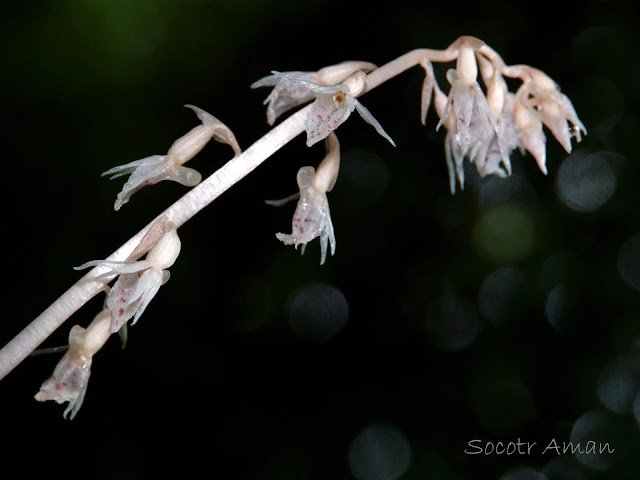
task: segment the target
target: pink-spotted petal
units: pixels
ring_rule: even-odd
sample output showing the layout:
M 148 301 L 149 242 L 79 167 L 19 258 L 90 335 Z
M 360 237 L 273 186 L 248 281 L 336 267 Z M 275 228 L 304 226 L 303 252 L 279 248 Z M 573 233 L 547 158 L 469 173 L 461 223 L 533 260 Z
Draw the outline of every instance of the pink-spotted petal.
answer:
M 92 359 L 77 352 L 74 348 L 70 348 L 57 365 L 52 376 L 43 383 L 35 397 L 36 401 L 42 401 L 53 400 L 59 403 L 70 402 L 63 414 L 64 418 L 71 414 L 69 418 L 73 419 L 81 407 L 84 399 L 88 384 Z
M 320 141 L 325 139 L 329 134 L 347 120 L 354 108 L 354 98 L 342 93 L 338 95 L 319 95 L 314 103 L 306 119 L 305 126 L 307 134 L 307 146 L 311 146 Z
M 136 291 L 136 287 L 140 277 L 136 272 L 131 274 L 121 274 L 111 289 L 106 301 L 107 308 L 111 313 L 111 332 L 114 333 L 120 330 L 125 323 L 135 314 L 139 305 L 138 298 L 134 296 Z

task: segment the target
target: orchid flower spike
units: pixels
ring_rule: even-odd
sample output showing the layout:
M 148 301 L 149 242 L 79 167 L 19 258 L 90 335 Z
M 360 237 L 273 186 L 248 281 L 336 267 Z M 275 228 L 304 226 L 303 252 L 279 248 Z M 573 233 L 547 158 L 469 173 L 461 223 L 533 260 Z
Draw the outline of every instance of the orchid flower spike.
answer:
M 181 246 L 180 240 L 177 234 L 177 230 L 174 226 L 164 233 L 149 251 L 145 260 L 137 261 L 124 261 L 94 260 L 74 268 L 78 270 L 98 266 L 106 266 L 111 270 L 103 275 L 119 274 L 118 278 L 107 296 L 106 305 L 111 315 L 111 332 L 117 332 L 129 319 L 133 318 L 131 325 L 135 324 L 158 291 L 160 287 L 169 280 L 170 274 L 167 269 L 173 265 L 179 254 Z
M 63 414 L 64 418 L 70 413 L 69 419 L 73 420 L 83 403 L 88 384 L 93 355 L 100 350 L 110 336 L 110 314 L 109 310 L 102 310 L 86 329 L 77 325 L 72 328 L 69 335 L 69 348 L 57 365 L 52 376 L 43 383 L 35 397 L 37 401 L 53 400 L 59 403 L 70 402 Z
M 524 154 L 525 149 L 532 154 L 542 172 L 546 174 L 546 141 L 542 128 L 543 124 L 548 126 L 554 135 L 567 151 L 571 151 L 570 136 L 575 136 L 579 142 L 586 130 L 578 118 L 569 99 L 560 93 L 555 83 L 542 72 L 525 65 L 506 66 L 500 57 L 482 42 L 472 37 L 462 37 L 453 44 L 457 52 L 456 69 L 447 71 L 447 78 L 451 86 L 448 96 L 442 92 L 434 79 L 430 63 L 424 60 L 421 64 L 426 74 L 422 97 L 422 119 L 423 123 L 432 97 L 440 119 L 437 128 L 445 124 L 447 132 L 445 140 L 445 154 L 449 172 L 451 193 L 455 193 L 456 181 L 464 188 L 464 159 L 468 158 L 476 167 L 480 176 L 493 175 L 505 177 L 511 174 L 511 152 L 517 148 Z M 515 94 L 509 91 L 504 76 L 519 78 L 524 82 Z M 486 97 L 477 81 L 480 72 L 486 90 Z
M 327 137 L 330 133 L 347 120 L 355 108 L 363 119 L 374 127 L 378 133 L 395 146 L 395 144 L 379 123 L 372 115 L 355 97 L 364 90 L 366 79 L 366 74 L 360 70 L 350 75 L 344 82 L 334 86 L 324 86 L 295 76 L 273 71 L 274 74 L 290 82 L 302 85 L 316 94 L 316 99 L 305 121 L 305 127 L 307 134 L 307 146 L 311 146 Z
M 269 87 L 274 87 L 269 96 L 265 99 L 264 104 L 267 104 L 267 120 L 269 125 L 273 125 L 278 117 L 290 109 L 316 99 L 315 93 L 303 84 L 288 81 L 278 75 L 274 74 L 262 78 L 252 84 L 250 88 Z M 321 85 L 329 86 L 343 82 L 348 76 L 359 70 L 369 72 L 377 68 L 373 63 L 358 61 L 348 61 L 323 68 L 316 72 L 298 71 L 284 72 L 283 75 L 290 76 Z
M 321 256 L 321 266 L 325 262 L 328 243 L 331 248 L 331 256 L 335 253 L 336 242 L 326 193 L 334 187 L 338 175 L 340 163 L 340 156 L 339 143 L 336 135 L 332 132 L 328 136 L 326 142 L 327 154 L 316 170 L 310 166 L 303 167 L 298 171 L 297 180 L 300 191 L 299 200 L 293 217 L 291 234 L 277 233 L 276 237 L 287 245 L 293 245 L 297 249 L 298 245 L 302 245 L 303 254 L 307 243 L 320 236 Z
M 236 156 L 240 154 L 241 150 L 232 131 L 219 120 L 207 112 L 193 105 L 184 105 L 194 111 L 202 123 L 174 142 L 166 155 L 155 155 L 131 162 L 127 164 L 115 167 L 103 173 L 102 176 L 111 175 L 111 179 L 126 175 L 130 175 L 122 190 L 117 196 L 114 208 L 117 211 L 127 202 L 133 194 L 145 186 L 158 183 L 164 180 L 172 180 L 189 187 L 197 185 L 202 179 L 201 174 L 193 169 L 182 166 L 189 160 L 195 156 L 212 138 L 216 141 L 230 145 Z

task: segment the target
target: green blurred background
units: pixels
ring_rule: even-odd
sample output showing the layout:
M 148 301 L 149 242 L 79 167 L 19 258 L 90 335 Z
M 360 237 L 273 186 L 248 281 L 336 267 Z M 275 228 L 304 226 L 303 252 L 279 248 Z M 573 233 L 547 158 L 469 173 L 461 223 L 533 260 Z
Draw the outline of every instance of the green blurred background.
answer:
M 548 176 L 541 175 L 531 157 L 514 153 L 511 179 L 479 178 L 471 166 L 464 191 L 450 195 L 442 139 L 432 110 L 424 128 L 418 118 L 422 70 L 416 67 L 361 99 L 399 146 L 394 149 L 357 115 L 339 129 L 343 158 L 339 181 L 329 197 L 337 240 L 337 254 L 320 267 L 318 242 L 310 243 L 304 256 L 276 241 L 274 233 L 289 230 L 294 205 L 273 209 L 262 201 L 293 194 L 297 169 L 321 161 L 322 145 L 309 149 L 299 137 L 180 229 L 183 249 L 168 282 L 131 331 L 125 351 L 114 337 L 95 358 L 85 404 L 73 422 L 62 421 L 62 405 L 36 403 L 33 396 L 59 360 L 57 356 L 30 358 L 0 383 L 0 460 L 27 477 L 60 473 L 102 478 L 193 477 L 271 479 L 482 479 L 527 480 L 637 479 L 640 468 L 640 227 L 638 219 L 638 45 L 638 26 L 633 8 L 622 2 L 592 1 L 581 4 L 489 2 L 397 2 L 376 4 L 332 1 L 76 0 L 0 2 L 0 83 L 4 146 L 5 313 L 0 324 L 0 344 L 9 340 L 81 276 L 70 267 L 108 255 L 187 190 L 169 181 L 140 191 L 117 213 L 111 208 L 123 182 L 99 177 L 108 168 L 153 154 L 164 154 L 173 141 L 199 123 L 185 102 L 204 108 L 231 127 L 243 149 L 268 131 L 263 103 L 267 89 L 249 90 L 249 84 L 272 71 L 313 70 L 351 58 L 382 64 L 416 47 L 444 48 L 461 34 L 481 37 L 510 63 L 526 63 L 546 71 L 571 99 L 590 133 L 569 157 L 548 133 Z M 551 440 L 610 443 L 615 454 L 585 457 L 541 452 Z M 538 443 L 530 455 L 465 455 L 470 440 Z M 213 142 L 188 164 L 208 176 L 230 158 L 229 147 Z M 64 344 L 71 324 L 87 325 L 100 308 L 103 298 L 94 298 L 46 343 Z M 444 87 L 445 65 L 435 68 Z

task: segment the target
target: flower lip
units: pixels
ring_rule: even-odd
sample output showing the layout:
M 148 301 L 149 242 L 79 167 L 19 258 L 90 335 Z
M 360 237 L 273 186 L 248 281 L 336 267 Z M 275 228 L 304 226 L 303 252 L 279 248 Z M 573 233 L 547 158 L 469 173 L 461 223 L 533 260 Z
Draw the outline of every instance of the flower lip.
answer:
M 296 177 L 297 183 L 300 191 L 299 198 L 292 220 L 292 234 L 277 233 L 275 237 L 287 245 L 302 246 L 303 254 L 307 243 L 320 236 L 321 256 L 321 266 L 325 262 L 328 243 L 331 248 L 331 254 L 335 254 L 335 236 L 330 214 L 329 204 L 326 193 L 334 187 L 338 174 L 340 163 L 340 156 L 339 143 L 336 135 L 332 132 L 328 137 L 326 143 L 327 154 L 316 169 L 310 166 L 300 168 Z
M 395 146 L 395 143 L 369 111 L 352 94 L 352 88 L 360 94 L 364 88 L 367 75 L 360 71 L 353 74 L 341 84 L 332 86 L 320 85 L 301 78 L 276 71 L 273 71 L 274 75 L 280 76 L 285 80 L 303 85 L 316 94 L 316 99 L 305 120 L 305 129 L 307 133 L 307 146 L 311 146 L 324 139 L 348 119 L 352 112 L 356 109 L 364 120 L 375 128 L 377 132 Z
M 159 233 L 168 228 L 150 249 L 145 260 L 131 261 L 93 260 L 75 268 L 76 270 L 98 266 L 107 267 L 111 270 L 102 275 L 111 275 L 115 273 L 119 275 L 107 297 L 106 303 L 111 315 L 111 331 L 116 332 L 133 316 L 132 325 L 136 323 L 158 291 L 168 278 L 165 273 L 169 267 L 173 265 L 180 251 L 181 245 L 175 226 L 163 217 L 149 229 L 149 237 L 143 237 L 144 248 L 148 247 L 150 241 L 156 239 Z
M 102 310 L 94 319 L 86 329 L 76 325 L 72 327 L 69 336 L 69 348 L 57 365 L 52 376 L 43 383 L 34 398 L 38 401 L 54 400 L 58 403 L 69 403 L 63 414 L 64 418 L 74 419 L 83 403 L 91 372 L 92 358 L 102 347 L 108 339 L 111 333 L 109 329 L 110 319 L 110 314 L 108 310 Z

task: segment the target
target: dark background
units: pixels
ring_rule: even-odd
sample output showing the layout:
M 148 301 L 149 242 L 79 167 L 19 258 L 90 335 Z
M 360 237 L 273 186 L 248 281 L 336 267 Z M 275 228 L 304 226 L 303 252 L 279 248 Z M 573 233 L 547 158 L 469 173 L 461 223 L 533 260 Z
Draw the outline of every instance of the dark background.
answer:
M 275 240 L 275 232 L 289 232 L 294 204 L 276 209 L 262 202 L 294 193 L 296 169 L 321 161 L 322 145 L 307 150 L 300 136 L 181 228 L 182 251 L 168 282 L 133 328 L 125 351 L 114 337 L 95 358 L 86 400 L 75 421 L 63 421 L 61 405 L 32 399 L 60 356 L 29 358 L 0 383 L 0 457 L 5 468 L 18 467 L 22 476 L 76 474 L 96 478 L 192 477 L 272 479 L 539 479 L 636 479 L 639 468 L 640 376 L 640 227 L 637 214 L 638 156 L 638 27 L 632 10 L 617 2 L 549 3 L 382 3 L 319 1 L 186 1 L 55 1 L 0 2 L 0 106 L 3 117 L 4 257 L 4 312 L 0 326 L 0 345 L 7 342 L 81 276 L 70 267 L 106 257 L 187 190 L 169 181 L 140 191 L 117 213 L 111 208 L 123 181 L 99 178 L 102 171 L 153 154 L 164 154 L 173 141 L 199 123 L 185 102 L 204 108 L 231 127 L 243 149 L 268 131 L 262 102 L 269 90 L 249 90 L 249 84 L 273 70 L 313 70 L 351 58 L 382 64 L 416 47 L 442 49 L 461 35 L 476 35 L 500 52 L 507 63 L 525 63 L 546 71 L 572 100 L 590 135 L 575 148 L 574 167 L 590 157 L 594 167 L 566 177 L 577 184 L 579 200 L 588 203 L 603 190 L 613 194 L 600 207 L 578 212 L 559 195 L 561 165 L 568 156 L 547 131 L 548 176 L 541 175 L 531 157 L 513 153 L 514 176 L 510 179 L 481 178 L 469 167 L 466 190 L 450 196 L 442 138 L 432 109 L 424 128 L 418 119 L 422 69 L 415 68 L 383 85 L 361 99 L 399 146 L 394 149 L 355 114 L 339 131 L 343 155 L 341 175 L 329 197 L 337 241 L 337 254 L 320 267 L 318 241 L 310 243 L 304 256 Z M 609 442 L 616 454 L 583 459 L 541 450 L 552 440 Z M 472 440 L 538 442 L 530 455 L 465 455 Z M 213 142 L 188 164 L 207 176 L 231 157 L 229 147 Z M 100 308 L 102 298 L 95 297 L 46 342 L 47 347 L 65 343 L 71 325 L 87 325 Z M 447 67 L 436 66 L 441 87 Z

